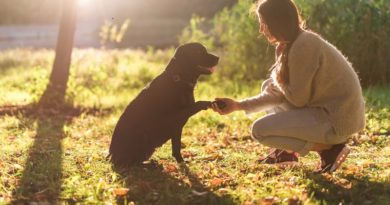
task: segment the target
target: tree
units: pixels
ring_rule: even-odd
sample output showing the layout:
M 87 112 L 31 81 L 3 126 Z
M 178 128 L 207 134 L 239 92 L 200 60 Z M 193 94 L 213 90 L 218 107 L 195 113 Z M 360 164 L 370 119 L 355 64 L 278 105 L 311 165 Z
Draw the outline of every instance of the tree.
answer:
M 40 103 L 44 103 L 63 102 L 65 96 L 69 74 L 71 59 L 72 52 L 74 40 L 74 35 L 76 27 L 77 11 L 77 0 L 62 0 L 62 15 L 60 20 L 59 31 L 58 35 L 54 61 L 50 78 L 49 83 L 45 91 L 40 100 Z

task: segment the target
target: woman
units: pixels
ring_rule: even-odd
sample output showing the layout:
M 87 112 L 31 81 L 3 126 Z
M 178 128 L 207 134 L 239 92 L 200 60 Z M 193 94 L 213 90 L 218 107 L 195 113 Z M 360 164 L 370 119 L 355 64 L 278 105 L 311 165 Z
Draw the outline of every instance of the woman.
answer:
M 334 172 L 346 158 L 350 151 L 346 144 L 349 136 L 363 129 L 365 125 L 364 102 L 358 77 L 351 65 L 338 49 L 315 33 L 304 29 L 297 8 L 292 0 L 261 0 L 256 11 L 260 26 L 260 31 L 270 42 L 276 46 L 276 61 L 272 68 L 271 77 L 263 83 L 261 93 L 257 96 L 239 101 L 227 98 L 215 98 L 227 105 L 221 110 L 215 102 L 212 106 L 213 110 L 223 115 L 236 111 L 243 110 L 247 113 L 262 111 L 268 111 L 267 115 L 254 122 L 252 126 L 252 136 L 262 144 L 276 149 L 268 156 L 261 159 L 262 163 L 272 164 L 279 163 L 293 163 L 298 161 L 298 156 L 304 156 L 310 151 L 315 151 L 319 153 L 321 160 L 319 172 Z

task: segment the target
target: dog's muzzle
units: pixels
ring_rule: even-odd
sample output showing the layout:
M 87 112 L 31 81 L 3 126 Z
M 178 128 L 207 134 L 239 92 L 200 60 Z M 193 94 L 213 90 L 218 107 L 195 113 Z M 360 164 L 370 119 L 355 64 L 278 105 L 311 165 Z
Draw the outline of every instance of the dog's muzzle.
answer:
M 219 57 L 215 55 L 208 53 L 206 58 L 205 65 L 201 65 L 202 67 L 206 67 L 208 68 L 213 67 L 217 65 L 219 61 Z

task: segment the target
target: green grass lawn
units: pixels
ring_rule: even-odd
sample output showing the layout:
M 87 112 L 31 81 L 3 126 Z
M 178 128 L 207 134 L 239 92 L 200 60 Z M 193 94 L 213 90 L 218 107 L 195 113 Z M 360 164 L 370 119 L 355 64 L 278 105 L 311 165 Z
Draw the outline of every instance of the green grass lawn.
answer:
M 376 87 L 365 89 L 367 125 L 366 129 L 351 139 L 349 145 L 353 151 L 341 168 L 333 174 L 312 174 L 320 159 L 314 152 L 303 158 L 298 166 L 286 168 L 257 164 L 256 159 L 268 152 L 267 148 L 252 140 L 249 131 L 251 123 L 263 113 L 248 117 L 242 113 L 220 116 L 210 110 L 201 113 L 190 119 L 185 127 L 182 141 L 184 145 L 182 152 L 187 163 L 180 165 L 171 157 L 170 142 L 157 150 L 149 162 L 121 173 L 116 173 L 106 159 L 112 131 L 120 114 L 133 97 L 155 76 L 163 70 L 174 50 L 155 51 L 75 50 L 66 99 L 67 104 L 57 109 L 35 107 L 46 87 L 54 55 L 53 51 L 20 49 L 0 52 L 0 204 L 32 202 L 47 204 L 58 202 L 71 204 L 246 204 L 390 204 L 390 88 Z M 215 97 L 231 97 L 239 99 L 253 95 L 259 92 L 261 82 L 237 82 L 224 78 L 220 69 L 215 75 L 202 78 L 195 91 L 197 100 L 211 100 Z

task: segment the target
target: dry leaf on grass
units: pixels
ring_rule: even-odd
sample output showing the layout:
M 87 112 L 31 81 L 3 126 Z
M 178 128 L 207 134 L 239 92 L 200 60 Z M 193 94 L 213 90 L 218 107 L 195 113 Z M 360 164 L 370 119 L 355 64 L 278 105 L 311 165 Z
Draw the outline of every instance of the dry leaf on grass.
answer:
M 23 166 L 20 165 L 15 163 L 14 165 L 13 163 L 13 168 L 17 169 L 18 170 L 23 169 Z
M 279 199 L 279 198 L 274 196 L 270 196 L 265 198 L 259 203 L 262 205 L 273 205 L 278 203 Z
M 217 187 L 223 184 L 224 180 L 223 182 L 223 179 L 219 178 L 213 178 L 210 182 L 210 186 L 215 187 Z
M 286 200 L 288 205 L 300 205 L 304 203 L 298 198 L 300 197 L 294 196 L 290 198 L 289 198 Z
M 245 201 L 242 205 L 253 205 L 253 202 L 249 201 Z
M 185 158 L 191 158 L 196 156 L 196 154 L 189 151 L 182 151 L 182 156 Z
M 128 188 L 115 188 L 111 191 L 117 196 L 123 196 L 127 194 L 129 190 Z
M 340 179 L 335 183 L 346 189 L 351 189 L 352 187 L 352 182 L 351 182 L 346 179 L 340 178 L 342 179 Z
M 225 188 L 222 188 L 218 189 L 218 192 L 222 194 L 225 194 L 229 192 L 229 189 Z
M 163 172 L 166 173 L 177 172 L 178 170 L 177 166 L 173 164 L 167 164 L 169 165 L 165 166 Z
M 205 147 L 204 148 L 207 154 L 212 154 L 216 152 L 217 150 L 214 146 L 210 145 L 208 145 Z

